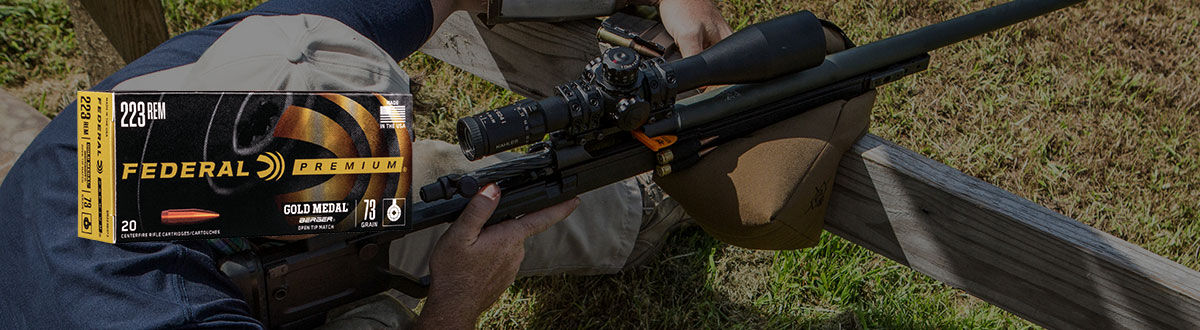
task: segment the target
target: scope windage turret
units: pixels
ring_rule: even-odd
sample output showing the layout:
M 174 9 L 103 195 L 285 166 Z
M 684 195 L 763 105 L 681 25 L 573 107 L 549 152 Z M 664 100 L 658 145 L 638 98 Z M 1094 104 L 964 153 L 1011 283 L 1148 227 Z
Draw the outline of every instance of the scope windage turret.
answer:
M 458 120 L 457 131 L 463 153 L 469 159 L 474 160 L 519 146 L 541 141 L 547 133 L 565 129 L 568 136 L 580 138 L 586 133 L 605 128 L 616 127 L 626 131 L 634 129 L 672 108 L 676 93 L 707 85 L 758 82 L 819 65 L 825 57 L 825 35 L 821 23 L 811 12 L 802 11 L 745 27 L 699 54 L 666 64 L 661 58 L 643 60 L 631 49 L 620 47 L 610 49 L 589 64 L 581 79 L 556 87 L 557 95 L 536 101 L 526 100 Z

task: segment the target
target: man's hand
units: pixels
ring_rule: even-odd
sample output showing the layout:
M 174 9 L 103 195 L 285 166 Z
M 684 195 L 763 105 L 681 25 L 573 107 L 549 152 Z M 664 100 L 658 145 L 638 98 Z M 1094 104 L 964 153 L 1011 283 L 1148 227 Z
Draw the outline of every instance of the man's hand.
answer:
M 731 28 L 721 15 L 720 11 L 711 0 L 660 0 L 657 4 L 665 29 L 673 37 L 679 48 L 682 56 L 686 57 L 694 55 L 732 34 Z
M 524 255 L 524 240 L 545 230 L 571 213 L 579 203 L 578 198 L 511 220 L 506 221 L 484 228 L 484 224 L 491 216 L 498 204 L 500 191 L 494 184 L 489 184 L 474 196 L 457 220 L 453 222 L 436 244 L 430 261 L 431 283 L 428 299 L 417 321 L 419 328 L 456 329 L 473 328 L 480 314 L 492 305 L 514 280 Z

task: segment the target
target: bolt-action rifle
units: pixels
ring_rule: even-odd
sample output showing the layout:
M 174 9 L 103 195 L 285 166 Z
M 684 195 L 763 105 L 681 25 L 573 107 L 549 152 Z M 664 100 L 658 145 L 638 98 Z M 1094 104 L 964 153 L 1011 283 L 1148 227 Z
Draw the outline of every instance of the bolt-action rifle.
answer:
M 568 200 L 580 194 L 651 170 L 661 177 L 695 164 L 708 149 L 823 104 L 857 95 L 928 68 L 927 52 L 1071 5 L 1083 0 L 1016 0 L 865 45 L 826 55 L 822 22 L 806 10 L 748 26 L 697 55 L 669 62 L 628 47 L 610 48 L 587 66 L 580 79 L 557 87 L 556 95 L 538 100 L 526 100 L 458 120 L 457 133 L 465 157 L 475 160 L 520 146 L 531 146 L 526 155 L 467 173 L 444 176 L 419 190 L 423 202 L 413 205 L 413 227 L 406 231 L 327 235 L 305 241 L 264 244 L 222 260 L 220 267 L 241 289 L 254 314 L 272 328 L 308 327 L 323 322 L 329 309 L 393 288 L 416 297 L 424 297 L 427 281 L 391 271 L 388 255 L 389 243 L 409 232 L 455 220 L 470 198 L 482 186 L 495 182 L 504 193 L 490 222 L 502 221 Z M 714 84 L 731 84 L 676 102 L 678 93 Z

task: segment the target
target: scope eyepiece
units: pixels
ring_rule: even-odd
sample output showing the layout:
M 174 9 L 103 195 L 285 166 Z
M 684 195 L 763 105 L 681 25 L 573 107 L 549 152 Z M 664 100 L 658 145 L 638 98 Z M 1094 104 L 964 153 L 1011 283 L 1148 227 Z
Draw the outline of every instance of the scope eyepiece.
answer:
M 456 127 L 459 143 L 465 157 L 471 160 L 476 160 L 519 146 L 541 141 L 547 133 L 561 129 L 568 124 L 565 112 L 561 110 L 561 103 L 555 103 L 556 98 L 552 97 L 542 101 L 526 100 L 475 115 L 458 119 Z M 548 103 L 555 110 L 545 111 L 543 102 Z
M 456 130 L 460 146 L 465 157 L 472 160 L 475 160 L 484 157 L 480 154 L 487 155 L 487 150 L 482 153 L 478 152 L 478 148 L 485 148 L 489 145 L 483 134 L 483 125 L 476 117 L 463 117 L 457 123 Z

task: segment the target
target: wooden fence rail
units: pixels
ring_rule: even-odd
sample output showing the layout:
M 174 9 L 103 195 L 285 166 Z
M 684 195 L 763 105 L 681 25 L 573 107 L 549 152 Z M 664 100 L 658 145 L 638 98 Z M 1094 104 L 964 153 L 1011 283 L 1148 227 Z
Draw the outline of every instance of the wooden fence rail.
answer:
M 1067 217 L 871 134 L 859 141 L 841 162 L 826 219 L 826 229 L 851 241 L 1038 324 L 1051 328 L 1143 328 L 1166 329 L 1200 328 L 1200 273 L 1118 238 Z

